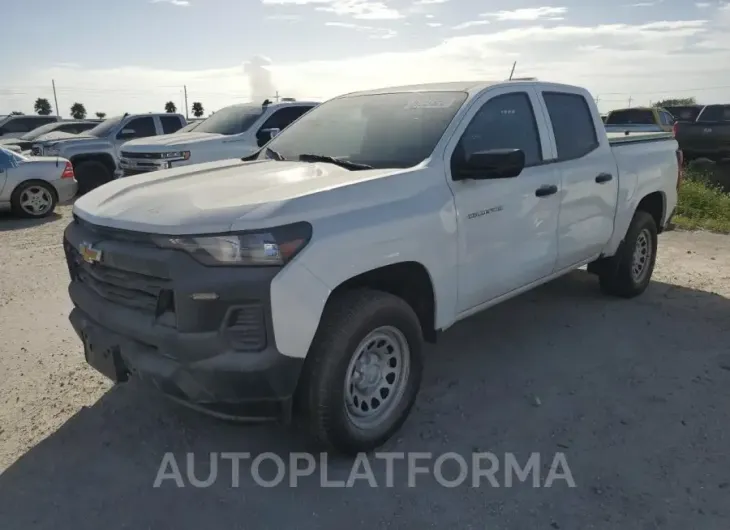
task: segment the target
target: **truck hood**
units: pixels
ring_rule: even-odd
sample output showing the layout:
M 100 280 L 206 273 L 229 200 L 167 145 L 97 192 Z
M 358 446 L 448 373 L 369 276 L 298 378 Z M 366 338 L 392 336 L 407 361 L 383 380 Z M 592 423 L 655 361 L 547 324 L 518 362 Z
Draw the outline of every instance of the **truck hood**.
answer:
M 178 148 L 189 145 L 212 141 L 227 137 L 220 134 L 194 132 L 177 133 L 133 140 L 125 143 L 122 149 L 126 152 L 135 152 L 137 153 L 155 151 L 166 151 L 165 147 L 173 147 Z
M 74 213 L 88 222 L 108 227 L 140 232 L 173 235 L 217 233 L 270 226 L 303 219 L 288 219 L 287 214 L 295 215 L 297 208 L 289 208 L 296 200 L 319 193 L 400 172 L 396 169 L 382 169 L 359 171 L 350 171 L 332 164 L 285 161 L 264 161 L 242 162 L 237 159 L 189 166 L 115 180 L 77 199 L 74 206 Z
M 58 133 L 65 135 L 62 137 L 34 143 L 42 143 L 46 145 L 46 147 L 56 146 L 60 149 L 75 148 L 93 149 L 98 148 L 103 149 L 112 144 L 104 138 L 100 138 L 89 136 L 76 135 L 68 133 Z

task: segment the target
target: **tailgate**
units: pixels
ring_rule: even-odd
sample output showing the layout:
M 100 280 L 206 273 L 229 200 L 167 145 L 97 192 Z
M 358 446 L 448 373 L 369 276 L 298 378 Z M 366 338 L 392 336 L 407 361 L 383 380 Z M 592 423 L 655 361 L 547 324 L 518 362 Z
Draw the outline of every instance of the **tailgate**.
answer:
M 730 152 L 730 122 L 706 123 L 696 122 L 694 123 L 679 123 L 677 129 L 677 139 L 681 148 L 687 150 L 695 152 L 705 152 L 709 153 L 718 152 Z

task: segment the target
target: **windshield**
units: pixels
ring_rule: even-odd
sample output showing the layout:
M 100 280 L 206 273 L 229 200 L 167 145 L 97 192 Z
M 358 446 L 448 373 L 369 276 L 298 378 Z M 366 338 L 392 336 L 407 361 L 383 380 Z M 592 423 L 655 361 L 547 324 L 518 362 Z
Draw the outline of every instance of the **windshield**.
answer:
M 117 116 L 108 119 L 102 122 L 95 127 L 89 130 L 84 132 L 84 136 L 88 135 L 90 136 L 94 136 L 98 138 L 106 137 L 115 127 L 117 127 L 124 117 L 125 116 Z
M 176 134 L 179 133 L 189 132 L 197 128 L 202 122 L 203 121 L 195 121 L 189 123 L 184 127 L 178 130 Z
M 246 105 L 236 105 L 224 108 L 214 114 L 206 119 L 195 128 L 196 132 L 211 133 L 226 135 L 235 135 L 247 131 L 263 113 L 262 106 L 244 104 Z
M 466 92 L 445 91 L 441 92 L 411 92 L 345 96 L 331 100 L 317 107 L 285 129 L 266 146 L 288 160 L 297 160 L 301 154 L 316 154 L 340 159 L 377 168 L 405 168 L 417 165 L 430 156 L 437 143 L 467 97 Z M 259 158 L 267 157 L 267 150 L 262 150 Z
M 53 131 L 60 126 L 62 122 L 54 122 L 36 128 L 28 132 L 19 138 L 20 140 L 27 141 L 31 141 L 35 139 L 43 134 Z

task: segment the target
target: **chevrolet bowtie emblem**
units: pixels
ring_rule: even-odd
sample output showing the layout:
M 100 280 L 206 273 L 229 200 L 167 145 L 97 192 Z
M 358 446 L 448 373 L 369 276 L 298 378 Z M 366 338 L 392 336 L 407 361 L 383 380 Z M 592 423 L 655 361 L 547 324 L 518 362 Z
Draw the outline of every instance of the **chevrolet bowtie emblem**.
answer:
M 84 242 L 80 244 L 79 249 L 82 259 L 86 262 L 92 264 L 96 262 L 100 262 L 102 257 L 102 253 L 100 250 L 96 249 L 89 243 Z

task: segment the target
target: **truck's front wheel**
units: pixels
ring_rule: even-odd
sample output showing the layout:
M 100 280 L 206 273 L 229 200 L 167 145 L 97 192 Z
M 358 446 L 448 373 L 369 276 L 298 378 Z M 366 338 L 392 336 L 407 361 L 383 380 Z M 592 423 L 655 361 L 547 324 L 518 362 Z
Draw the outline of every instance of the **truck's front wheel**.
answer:
M 418 318 L 413 309 L 402 299 L 385 292 L 363 289 L 335 294 L 328 304 L 308 356 L 300 396 L 309 428 L 317 439 L 335 450 L 349 454 L 375 449 L 384 443 L 401 427 L 413 405 L 420 386 L 423 362 L 422 357 L 422 332 Z
M 657 249 L 657 227 L 653 218 L 649 213 L 639 210 L 635 214 L 629 227 L 623 244 L 620 251 L 603 266 L 599 274 L 600 285 L 603 292 L 610 295 L 626 298 L 631 298 L 639 295 L 644 292 L 650 282 L 655 264 Z
M 114 176 L 102 162 L 95 160 L 86 160 L 75 166 L 74 170 L 78 184 L 78 194 L 82 195 L 112 180 Z

